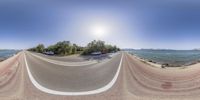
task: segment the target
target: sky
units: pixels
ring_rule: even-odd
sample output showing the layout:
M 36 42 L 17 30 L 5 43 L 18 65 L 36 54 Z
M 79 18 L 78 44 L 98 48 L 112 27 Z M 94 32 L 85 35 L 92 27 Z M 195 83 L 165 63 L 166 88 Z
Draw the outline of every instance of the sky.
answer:
M 133 48 L 137 49 L 142 48 L 169 49 L 189 49 L 200 48 L 200 2 L 193 0 L 170 0 L 166 1 L 154 0 L 66 0 L 44 1 L 4 0 L 0 0 L 0 49 L 24 49 L 36 46 L 38 43 L 43 43 L 46 47 L 59 41 L 67 40 L 85 47 L 91 40 L 102 40 L 109 44 L 117 45 L 121 48 Z

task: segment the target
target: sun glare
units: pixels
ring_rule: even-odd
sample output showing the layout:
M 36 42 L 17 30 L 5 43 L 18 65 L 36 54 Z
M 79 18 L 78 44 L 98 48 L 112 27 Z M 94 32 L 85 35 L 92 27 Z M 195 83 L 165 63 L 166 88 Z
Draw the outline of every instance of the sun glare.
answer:
M 99 38 L 105 37 L 108 33 L 109 35 L 108 28 L 106 26 L 98 25 L 94 26 L 91 28 L 91 33 L 94 37 Z

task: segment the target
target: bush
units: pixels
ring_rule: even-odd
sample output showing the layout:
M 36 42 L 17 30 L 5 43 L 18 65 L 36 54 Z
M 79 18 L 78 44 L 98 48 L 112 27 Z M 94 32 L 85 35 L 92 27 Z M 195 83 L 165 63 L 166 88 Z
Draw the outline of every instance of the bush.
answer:
M 70 41 L 65 41 L 57 42 L 56 44 L 48 46 L 46 49 L 43 44 L 39 44 L 39 45 L 33 48 L 27 49 L 30 51 L 32 51 L 40 53 L 48 52 L 52 52 L 57 55 L 67 55 L 81 53 L 85 55 L 92 54 L 90 53 L 97 52 L 105 53 L 116 52 L 120 50 L 120 49 L 115 46 L 105 44 L 105 42 L 103 41 L 97 40 L 99 41 L 93 40 L 92 42 L 88 43 L 87 47 L 82 47 L 75 44 L 71 44 Z
M 39 45 L 33 48 L 27 49 L 30 51 L 38 52 L 39 53 L 43 53 L 45 50 L 45 48 L 43 44 L 39 44 Z
M 78 46 L 75 44 L 72 45 L 70 42 L 71 41 L 63 41 L 61 42 L 57 42 L 57 43 L 46 48 L 45 48 L 43 44 L 40 44 L 36 47 L 28 49 L 30 51 L 32 51 L 40 53 L 48 52 L 52 52 L 57 55 L 65 55 L 76 54 L 78 52 L 80 53 L 82 49 L 83 52 L 83 48 Z
M 84 49 L 83 54 L 83 55 L 87 55 L 92 53 L 95 52 L 100 52 L 105 54 L 106 53 L 116 52 L 119 51 L 119 50 L 120 49 L 115 46 L 110 45 L 106 45 L 104 41 L 97 40 L 99 41 L 93 40 L 92 42 L 88 43 L 87 47 Z

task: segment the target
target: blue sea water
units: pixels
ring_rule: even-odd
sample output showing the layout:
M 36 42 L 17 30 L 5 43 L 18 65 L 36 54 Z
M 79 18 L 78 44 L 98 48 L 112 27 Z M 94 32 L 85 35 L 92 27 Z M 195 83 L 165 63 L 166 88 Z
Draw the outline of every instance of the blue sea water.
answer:
M 12 56 L 18 52 L 20 51 L 18 50 L 0 50 L 0 58 L 7 58 L 11 56 Z
M 200 62 L 200 50 L 159 50 L 145 49 L 142 49 L 138 50 L 130 50 L 129 53 L 133 54 L 141 58 L 146 59 L 149 61 L 154 62 L 160 64 L 169 64 L 171 66 L 179 66 L 195 64 L 195 63 Z

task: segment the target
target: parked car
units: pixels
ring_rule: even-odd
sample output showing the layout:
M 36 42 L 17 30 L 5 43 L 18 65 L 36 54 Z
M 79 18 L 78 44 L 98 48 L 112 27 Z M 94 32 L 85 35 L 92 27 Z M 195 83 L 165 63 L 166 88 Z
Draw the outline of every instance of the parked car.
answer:
M 54 52 L 50 51 L 46 51 L 48 52 L 44 52 L 44 54 L 49 55 L 54 55 Z
M 99 52 L 92 52 L 91 55 L 101 55 L 103 53 Z

